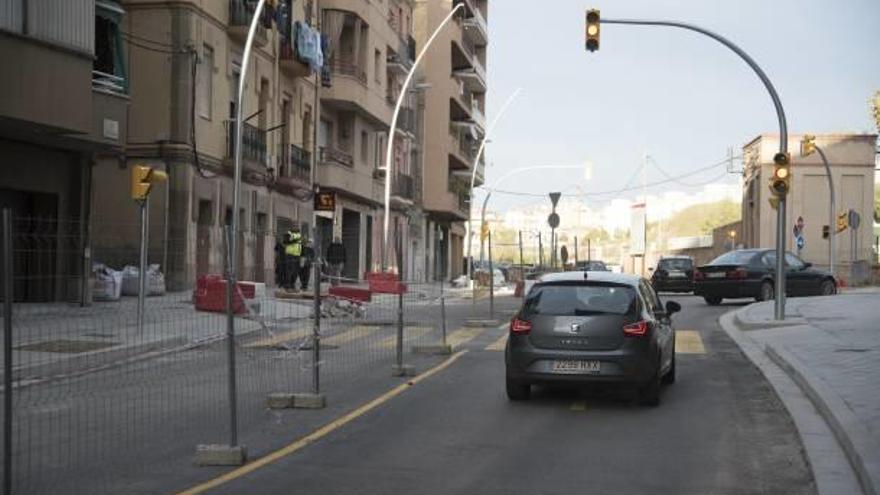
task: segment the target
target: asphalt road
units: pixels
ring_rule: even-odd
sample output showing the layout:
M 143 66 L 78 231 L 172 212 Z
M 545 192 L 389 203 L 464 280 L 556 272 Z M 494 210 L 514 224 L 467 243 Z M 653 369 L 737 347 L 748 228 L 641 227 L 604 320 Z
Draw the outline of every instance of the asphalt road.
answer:
M 687 344 L 679 347 L 677 383 L 664 389 L 659 408 L 645 408 L 631 404 L 628 396 L 605 391 L 538 390 L 529 403 L 509 403 L 504 392 L 503 352 L 486 348 L 504 334 L 496 328 L 467 343 L 468 353 L 446 368 L 308 446 L 214 488 L 210 493 L 419 494 L 447 494 L 695 493 L 816 493 L 797 433 L 787 413 L 762 376 L 717 325 L 716 319 L 730 307 L 711 308 L 691 296 L 670 296 L 683 303 L 684 311 L 674 319 Z

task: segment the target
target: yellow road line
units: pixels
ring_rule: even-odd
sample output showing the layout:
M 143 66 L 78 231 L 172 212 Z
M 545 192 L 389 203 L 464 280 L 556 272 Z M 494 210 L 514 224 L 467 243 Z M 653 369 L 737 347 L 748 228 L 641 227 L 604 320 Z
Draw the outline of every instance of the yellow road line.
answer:
M 585 412 L 586 410 L 586 402 L 581 400 L 580 401 L 576 401 L 571 404 L 569 408 L 571 411 L 580 412 Z
M 447 338 L 447 343 L 454 348 L 464 344 L 475 338 L 486 330 L 486 328 L 476 327 L 478 328 L 461 328 L 451 333 Z
M 690 330 L 678 330 L 675 334 L 676 341 L 675 342 L 676 354 L 705 354 L 706 352 L 702 339 L 698 331 Z
M 508 334 L 504 334 L 504 335 L 491 344 L 484 349 L 490 351 L 503 351 L 506 346 L 508 338 Z
M 274 334 L 247 344 L 244 346 L 245 348 L 266 347 L 274 346 L 283 343 L 303 338 L 311 333 L 311 328 L 298 328 L 293 330 Z
M 378 330 L 378 327 L 372 326 L 357 326 L 338 334 L 321 340 L 322 342 L 331 345 L 339 346 L 370 335 L 374 333 Z
M 461 351 L 454 354 L 442 363 L 393 389 L 292 443 L 263 457 L 218 477 L 178 493 L 177 495 L 193 495 L 200 494 L 241 477 L 294 453 L 313 443 L 385 403 L 420 382 L 447 368 L 464 355 L 468 351 Z
M 404 342 L 409 342 L 422 336 L 434 329 L 431 327 L 404 327 Z M 396 331 L 396 327 L 394 330 L 395 335 L 385 338 L 380 344 L 380 348 L 387 349 L 394 348 L 397 342 Z

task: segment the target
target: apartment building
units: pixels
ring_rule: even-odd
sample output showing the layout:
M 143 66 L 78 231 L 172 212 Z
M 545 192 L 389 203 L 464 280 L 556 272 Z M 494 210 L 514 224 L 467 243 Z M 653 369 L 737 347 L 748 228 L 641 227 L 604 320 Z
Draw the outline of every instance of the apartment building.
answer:
M 78 0 L 51 2 L 36 0 L 5 0 L 0 3 L 0 57 L 4 62 L 4 69 L 0 71 L 0 153 L 5 165 L 0 171 L 0 206 L 11 209 L 15 217 L 14 228 L 16 280 L 14 289 L 16 299 L 25 301 L 84 300 L 90 269 L 88 220 L 91 212 L 92 178 L 97 169 L 118 167 L 122 162 L 120 153 L 127 138 L 128 82 L 118 36 L 124 12 L 118 3 L 110 1 Z
M 478 147 L 485 133 L 485 109 L 487 86 L 486 70 L 488 37 L 488 0 L 423 0 L 415 2 L 416 36 L 420 47 L 455 6 L 464 4 L 462 15 L 458 15 L 437 37 L 427 53 L 425 63 L 420 69 L 420 80 L 429 88 L 425 93 L 425 113 L 424 132 L 426 137 L 423 153 L 423 206 L 426 218 L 423 234 L 428 247 L 425 262 L 426 272 L 432 280 L 455 278 L 463 272 L 465 225 L 470 213 L 470 178 L 476 166 L 476 186 L 483 183 L 485 160 L 474 163 Z
M 320 90 L 321 109 L 318 133 L 319 164 L 317 180 L 322 191 L 336 192 L 337 208 L 334 214 L 318 217 L 318 230 L 322 238 L 339 237 L 345 246 L 348 258 L 344 275 L 351 278 L 362 278 L 365 272 L 398 267 L 398 243 L 401 247 L 405 266 L 399 267 L 407 278 L 418 280 L 424 276 L 421 264 L 414 263 L 424 249 L 420 238 L 410 233 L 421 231 L 421 217 L 417 202 L 416 180 L 420 175 L 420 156 L 417 118 L 419 95 L 412 91 L 406 95 L 397 125 L 391 168 L 392 191 L 388 243 L 383 261 L 385 163 L 392 115 L 405 78 L 414 63 L 416 43 L 412 35 L 414 5 L 412 0 L 321 0 L 322 30 L 329 38 L 330 51 L 326 58 L 331 78 L 331 86 Z
M 183 0 L 169 3 L 149 0 L 124 0 L 119 6 L 125 11 L 120 26 L 127 72 L 130 124 L 124 148 L 126 166 L 104 165 L 95 166 L 93 230 L 96 256 L 102 252 L 102 261 L 119 265 L 130 261 L 138 241 L 138 208 L 129 197 L 129 166 L 140 163 L 168 171 L 170 178 L 166 186 L 157 188 L 150 196 L 150 263 L 161 263 L 171 289 L 190 288 L 199 274 L 224 272 L 227 242 L 224 228 L 231 223 L 234 159 L 234 121 L 237 87 L 241 75 L 243 50 L 256 2 L 248 0 Z M 242 187 L 238 261 L 241 278 L 274 283 L 274 246 L 278 235 L 296 226 L 309 233 L 312 227 L 312 170 L 317 87 L 322 83 L 321 68 L 316 57 L 302 53 L 297 34 L 315 32 L 318 12 L 314 3 L 288 0 L 264 12 L 255 40 L 242 103 Z

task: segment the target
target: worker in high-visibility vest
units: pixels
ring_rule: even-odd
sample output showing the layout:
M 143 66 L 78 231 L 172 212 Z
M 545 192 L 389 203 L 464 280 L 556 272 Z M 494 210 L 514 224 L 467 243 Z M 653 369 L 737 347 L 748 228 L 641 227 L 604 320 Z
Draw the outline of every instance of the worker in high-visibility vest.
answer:
M 283 249 L 284 282 L 283 287 L 289 290 L 296 290 L 296 284 L 300 274 L 300 267 L 301 257 L 303 253 L 303 238 L 301 233 L 297 230 L 292 230 L 285 233 L 282 243 Z

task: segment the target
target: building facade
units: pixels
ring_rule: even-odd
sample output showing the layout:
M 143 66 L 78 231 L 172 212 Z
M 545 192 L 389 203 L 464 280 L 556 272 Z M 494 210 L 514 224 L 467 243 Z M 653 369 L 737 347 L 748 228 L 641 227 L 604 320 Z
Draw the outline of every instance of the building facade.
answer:
M 125 14 L 117 2 L 88 0 L 49 2 L 33 0 L 4 0 L 0 5 L 0 56 L 7 66 L 0 73 L 0 154 L 6 164 L 0 173 L 0 206 L 11 209 L 16 220 L 14 225 L 16 280 L 14 290 L 17 299 L 29 301 L 66 300 L 86 300 L 90 259 L 88 222 L 92 211 L 93 177 L 101 168 L 118 168 L 123 161 L 121 154 L 128 135 L 128 115 L 129 87 L 118 33 Z
M 426 249 L 425 270 L 431 280 L 455 278 L 464 272 L 465 224 L 470 214 L 470 180 L 473 169 L 477 166 L 475 186 L 483 183 L 485 160 L 474 163 L 480 142 L 485 134 L 485 109 L 487 86 L 486 70 L 488 38 L 488 0 L 421 0 L 416 2 L 415 17 L 415 31 L 419 46 L 423 46 L 437 27 L 455 6 L 464 3 L 463 12 L 441 31 L 426 54 L 426 61 L 419 71 L 420 79 L 428 88 L 425 93 L 425 139 L 424 148 L 423 201 L 426 220 L 424 231 Z
M 863 222 L 858 230 L 850 229 L 835 235 L 837 275 L 849 277 L 854 262 L 866 262 L 873 259 L 873 236 L 871 225 L 873 210 L 876 135 L 842 134 L 816 135 L 816 144 L 824 150 L 831 168 L 837 201 L 837 214 L 853 210 L 859 213 Z M 829 239 L 823 239 L 823 227 L 829 223 L 830 197 L 826 172 L 818 153 L 803 158 L 797 150 L 803 135 L 789 135 L 789 141 L 792 152 L 792 178 L 787 207 L 787 250 L 798 253 L 792 229 L 799 218 L 803 219 L 805 244 L 800 253 L 804 259 L 818 266 L 828 267 Z M 774 169 L 773 157 L 778 151 L 778 136 L 762 135 L 744 146 L 744 172 L 741 243 L 746 247 L 761 248 L 775 247 L 776 241 L 777 212 L 771 204 L 768 183 Z

